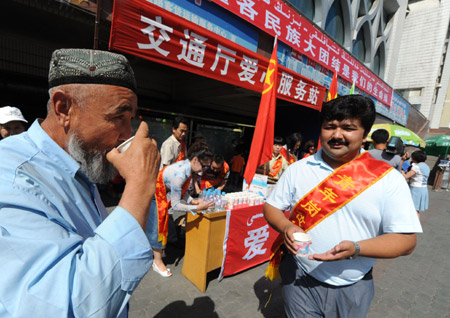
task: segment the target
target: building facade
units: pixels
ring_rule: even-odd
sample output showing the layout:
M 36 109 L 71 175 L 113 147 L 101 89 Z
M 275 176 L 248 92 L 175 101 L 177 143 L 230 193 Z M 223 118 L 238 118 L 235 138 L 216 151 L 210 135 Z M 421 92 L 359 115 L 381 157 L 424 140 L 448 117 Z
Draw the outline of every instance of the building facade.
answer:
M 450 105 L 448 101 L 450 80 L 450 54 L 448 54 L 448 48 L 450 31 L 449 27 L 450 17 L 450 0 L 427 0 L 425 1 L 409 1 L 406 8 L 406 13 L 402 21 L 401 34 L 392 38 L 399 45 L 397 52 L 392 52 L 395 65 L 390 65 L 390 71 L 395 74 L 391 78 L 393 87 L 429 120 L 431 130 L 450 129 Z
M 318 137 L 317 121 L 320 108 L 311 89 L 306 92 L 301 83 L 314 83 L 327 89 L 335 72 L 339 75 L 338 94 L 348 94 L 353 83 L 356 92 L 372 98 L 377 106 L 378 122 L 393 122 L 408 126 L 408 117 L 415 117 L 414 123 L 426 121 L 405 99 L 394 91 L 392 83 L 397 79 L 396 65 L 403 59 L 396 54 L 399 44 L 394 38 L 401 35 L 407 4 L 405 0 L 317 0 L 313 1 L 303 0 L 210 0 L 122 0 L 115 3 L 136 2 L 139 8 L 149 7 L 148 16 L 138 18 L 140 42 L 148 47 L 134 52 L 111 46 L 111 28 L 114 24 L 113 0 L 102 0 L 100 9 L 95 0 L 6 0 L 0 3 L 0 101 L 2 105 L 13 105 L 21 108 L 29 119 L 45 116 L 48 62 L 52 50 L 63 47 L 77 47 L 92 48 L 96 42 L 99 48 L 122 51 L 130 59 L 137 76 L 140 113 L 143 118 L 151 122 L 156 140 L 163 140 L 170 131 L 170 120 L 176 115 L 183 115 L 191 119 L 191 133 L 200 132 L 225 145 L 235 138 L 244 137 L 250 143 L 261 94 L 256 86 L 261 85 L 264 66 L 271 54 L 275 36 L 278 40 L 278 61 L 284 71 L 279 74 L 276 127 L 276 132 L 283 136 L 299 131 L 308 139 Z M 190 42 L 198 44 L 202 41 L 214 54 L 208 67 L 187 69 L 180 66 L 195 50 L 191 51 Z M 172 53 L 165 45 L 175 38 L 180 51 L 169 64 Z M 232 64 L 237 67 L 246 67 L 246 71 L 236 71 L 241 81 L 231 81 Z M 252 61 L 259 67 L 253 79 L 250 74 Z M 153 59 L 141 56 L 153 52 Z M 155 49 L 157 41 L 163 50 Z M 96 31 L 96 16 L 100 23 Z M 176 35 L 168 31 L 180 30 Z M 211 39 L 215 39 L 215 45 L 210 45 Z M 187 51 L 183 52 L 183 42 Z

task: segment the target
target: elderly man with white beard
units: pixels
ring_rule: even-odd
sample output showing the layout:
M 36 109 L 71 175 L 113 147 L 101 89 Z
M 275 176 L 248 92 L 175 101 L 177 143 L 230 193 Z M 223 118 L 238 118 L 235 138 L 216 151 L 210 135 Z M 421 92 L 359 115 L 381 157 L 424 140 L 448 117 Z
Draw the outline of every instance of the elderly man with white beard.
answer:
M 45 120 L 36 120 L 27 132 L 0 141 L 0 313 L 0 317 L 126 317 L 129 297 L 152 265 L 152 251 L 145 233 L 150 203 L 154 193 L 160 158 L 155 141 L 148 138 L 148 126 L 142 122 L 128 150 L 120 153 L 116 147 L 131 136 L 131 121 L 137 110 L 136 84 L 133 72 L 125 56 L 108 52 L 80 49 L 62 49 L 54 52 L 50 64 L 48 113 Z M 95 183 L 105 183 L 118 172 L 127 180 L 119 205 L 108 215 L 100 199 Z

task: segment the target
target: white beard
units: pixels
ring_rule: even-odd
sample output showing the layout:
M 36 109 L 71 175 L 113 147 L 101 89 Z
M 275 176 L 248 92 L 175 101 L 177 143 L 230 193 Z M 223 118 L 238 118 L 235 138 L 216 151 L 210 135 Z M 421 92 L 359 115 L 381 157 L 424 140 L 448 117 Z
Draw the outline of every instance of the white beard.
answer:
M 111 163 L 106 160 L 106 152 L 100 152 L 96 150 L 89 152 L 83 149 L 83 143 L 74 133 L 69 137 L 69 141 L 67 145 L 67 150 L 71 157 L 79 163 L 81 167 L 80 169 L 89 179 L 92 183 L 96 183 L 105 184 L 112 180 L 118 173 L 116 169 Z

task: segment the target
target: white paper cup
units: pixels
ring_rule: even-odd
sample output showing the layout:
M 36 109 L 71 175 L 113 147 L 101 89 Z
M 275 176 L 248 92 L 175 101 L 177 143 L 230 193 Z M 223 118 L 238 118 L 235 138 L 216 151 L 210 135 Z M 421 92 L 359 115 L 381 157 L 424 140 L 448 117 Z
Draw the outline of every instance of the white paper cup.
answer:
M 310 253 L 311 238 L 308 234 L 300 232 L 297 232 L 293 233 L 295 243 L 298 247 L 297 251 L 296 256 L 301 257 L 307 257 Z

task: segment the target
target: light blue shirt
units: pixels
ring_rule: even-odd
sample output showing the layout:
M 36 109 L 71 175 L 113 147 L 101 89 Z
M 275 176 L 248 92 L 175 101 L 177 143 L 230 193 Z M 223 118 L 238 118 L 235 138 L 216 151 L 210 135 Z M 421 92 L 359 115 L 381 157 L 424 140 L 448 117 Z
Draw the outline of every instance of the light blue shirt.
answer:
M 98 194 L 97 188 L 79 171 L 80 165 L 74 160 L 48 136 L 36 120 L 27 132 L 4 139 L 0 143 L 0 317 L 119 317 L 126 317 L 127 312 L 124 308 L 131 294 L 152 264 L 152 253 L 148 240 L 135 218 L 124 209 L 119 206 L 108 216 Z
M 193 205 L 185 204 L 180 201 L 183 199 L 188 203 L 192 201 L 192 197 L 189 195 L 189 191 L 187 191 L 182 198 L 182 187 L 186 180 L 191 176 L 192 172 L 190 161 L 187 159 L 172 164 L 165 169 L 163 173 L 163 179 L 166 187 L 167 199 L 171 201 L 171 207 L 168 212 L 173 215 L 173 211 L 188 211 L 195 210 L 197 206 Z
M 312 254 L 326 252 L 344 240 L 358 241 L 372 238 L 387 233 L 418 233 L 422 230 L 411 196 L 408 186 L 404 178 L 398 171 L 392 170 L 382 178 L 340 209 L 323 220 L 308 232 L 311 237 L 312 244 L 310 248 Z M 283 211 L 293 208 L 298 201 L 334 171 L 322 158 L 322 149 L 315 154 L 291 164 L 281 177 L 267 200 L 269 204 Z M 357 282 L 369 271 L 375 261 L 373 258 L 359 257 L 353 260 L 344 260 L 329 262 L 324 262 L 309 260 L 305 257 L 296 257 L 297 264 L 306 272 L 318 280 L 332 285 L 341 286 Z

